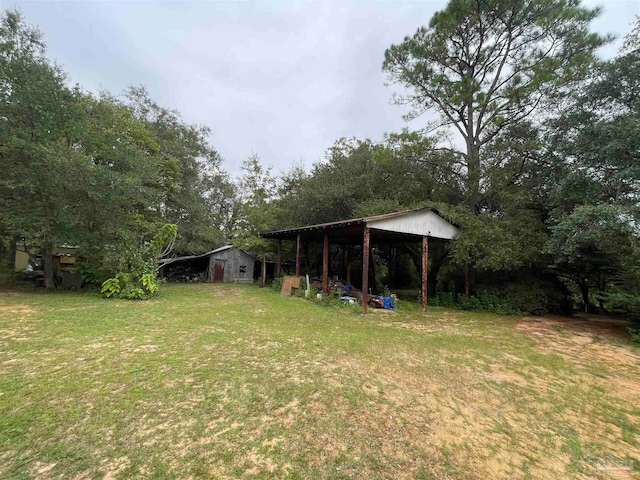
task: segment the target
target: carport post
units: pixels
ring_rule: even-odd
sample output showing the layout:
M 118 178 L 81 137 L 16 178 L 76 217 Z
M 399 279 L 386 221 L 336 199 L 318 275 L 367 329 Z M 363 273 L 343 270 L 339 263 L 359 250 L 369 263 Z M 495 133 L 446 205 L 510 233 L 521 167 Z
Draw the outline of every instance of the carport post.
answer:
M 364 227 L 363 246 L 362 274 L 362 313 L 367 314 L 368 292 L 368 279 L 369 273 L 368 269 L 369 265 L 369 256 L 370 234 L 369 227 Z
M 281 272 L 281 258 L 282 240 L 280 239 L 278 240 L 277 253 L 277 269 L 276 276 L 280 278 Z
M 301 239 L 300 234 L 297 234 L 296 243 L 296 251 L 295 270 L 295 274 L 298 278 L 300 275 L 300 255 Z
M 422 245 L 422 264 L 421 273 L 422 279 L 421 286 L 422 310 L 425 311 L 427 304 L 427 290 L 428 268 L 428 236 L 423 236 Z
M 329 274 L 329 240 L 328 231 L 325 230 L 324 233 L 323 258 L 323 268 L 322 289 L 324 294 L 328 294 L 329 292 L 328 278 Z

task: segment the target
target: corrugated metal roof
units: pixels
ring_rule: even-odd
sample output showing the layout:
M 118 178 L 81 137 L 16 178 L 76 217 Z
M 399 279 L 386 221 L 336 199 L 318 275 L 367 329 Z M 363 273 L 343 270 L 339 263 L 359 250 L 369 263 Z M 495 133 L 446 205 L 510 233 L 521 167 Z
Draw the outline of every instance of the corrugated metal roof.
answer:
M 406 210 L 366 217 L 362 217 L 318 224 L 294 228 L 260 233 L 260 236 L 264 238 L 274 238 L 283 237 L 295 233 L 299 233 L 316 230 L 344 228 L 365 224 L 368 222 L 410 214 L 422 211 L 429 210 L 444 218 L 437 209 L 428 206 L 415 209 Z M 445 218 L 450 223 L 455 224 Z
M 162 265 L 166 265 L 172 263 L 180 261 L 191 260 L 205 257 L 227 250 L 234 248 L 238 248 L 231 245 L 226 245 L 213 250 L 202 254 L 169 258 L 160 259 L 158 263 Z M 237 249 L 239 250 L 255 259 L 256 257 L 245 251 L 241 249 Z

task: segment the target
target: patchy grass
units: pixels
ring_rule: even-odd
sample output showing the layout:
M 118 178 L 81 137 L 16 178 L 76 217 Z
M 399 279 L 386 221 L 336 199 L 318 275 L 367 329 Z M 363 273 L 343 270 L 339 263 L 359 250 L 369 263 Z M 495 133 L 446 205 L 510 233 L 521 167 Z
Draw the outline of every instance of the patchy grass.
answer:
M 0 478 L 275 478 L 636 478 L 640 453 L 640 353 L 620 335 L 584 321 L 556 319 L 519 319 L 430 308 L 426 315 L 414 309 L 361 316 L 351 311 L 324 307 L 293 298 L 283 298 L 268 289 L 230 285 L 167 285 L 159 298 L 145 302 L 110 301 L 86 294 L 31 292 L 0 292 Z

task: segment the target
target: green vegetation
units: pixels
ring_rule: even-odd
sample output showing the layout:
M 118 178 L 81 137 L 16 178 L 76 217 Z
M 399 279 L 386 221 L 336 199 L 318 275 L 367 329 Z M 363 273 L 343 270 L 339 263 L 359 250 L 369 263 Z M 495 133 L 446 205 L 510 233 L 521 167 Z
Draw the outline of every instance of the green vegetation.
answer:
M 174 246 L 181 252 L 208 249 L 228 236 L 227 221 L 233 210 L 229 205 L 234 196 L 234 185 L 220 168 L 221 158 L 208 142 L 209 130 L 205 127 L 186 124 L 177 113 L 156 105 L 143 88 L 129 88 L 122 99 L 105 92 L 98 95 L 71 86 L 63 71 L 48 58 L 42 32 L 27 23 L 18 10 L 7 10 L 0 16 L 0 165 L 5 173 L 0 181 L 0 244 L 9 264 L 17 244 L 43 252 L 46 286 L 54 287 L 51 253 L 62 244 L 78 246 L 77 253 L 110 275 L 120 272 L 122 264 L 135 261 L 132 257 L 144 255 L 145 246 L 165 223 L 177 225 L 179 233 Z
M 149 242 L 145 242 L 143 246 L 128 252 L 121 257 L 124 261 L 116 275 L 104 281 L 101 287 L 101 293 L 108 297 L 135 300 L 141 300 L 150 298 L 158 292 L 159 286 L 156 276 L 158 265 L 158 260 L 163 257 L 163 247 L 167 245 L 171 246 L 176 237 L 177 229 L 176 225 L 165 224 Z M 170 246 L 165 250 L 170 250 Z
M 425 315 L 406 301 L 400 313 L 376 312 L 364 317 L 347 309 L 337 309 L 282 296 L 272 290 L 239 285 L 183 284 L 166 286 L 161 295 L 146 302 L 106 300 L 97 295 L 30 290 L 0 293 L 0 439 L 0 478 L 136 477 L 157 478 L 237 478 L 241 477 L 280 478 L 569 478 L 597 477 L 606 468 L 630 468 L 640 460 L 640 351 L 609 325 L 497 316 L 431 307 Z
M 278 176 L 254 154 L 242 162 L 240 178 L 233 178 L 221 169 L 222 158 L 209 142 L 209 128 L 185 123 L 178 113 L 157 104 L 143 87 L 130 87 L 122 94 L 88 92 L 72 84 L 60 66 L 48 57 L 43 34 L 12 8 L 0 16 L 0 198 L 0 259 L 9 266 L 17 244 L 43 252 L 46 286 L 54 286 L 51 251 L 62 244 L 73 245 L 92 265 L 78 268 L 84 279 L 98 283 L 111 278 L 104 293 L 134 298 L 147 297 L 155 287 L 154 279 L 137 272 L 121 265 L 136 263 L 154 233 L 165 224 L 176 225 L 175 255 L 202 253 L 229 242 L 267 261 L 275 259 L 276 243 L 259 237 L 260 232 L 431 205 L 461 226 L 461 233 L 453 242 L 430 242 L 428 295 L 447 305 L 450 293 L 461 307 L 485 311 L 545 313 L 599 312 L 623 314 L 640 322 L 639 182 L 640 174 L 640 19 L 613 59 L 600 60 L 596 52 L 613 38 L 594 33 L 590 27 L 601 11 L 575 0 L 451 0 L 424 25 L 379 55 L 388 80 L 402 87 L 395 100 L 412 108 L 409 119 L 428 112 L 436 119 L 414 131 L 390 132 L 380 139 L 339 138 L 309 171 L 298 165 Z M 412 243 L 378 244 L 372 239 L 372 290 L 416 288 L 421 261 L 419 248 Z M 319 245 L 303 245 L 302 274 L 320 273 Z M 347 253 L 353 272 L 361 271 L 359 246 Z M 283 259 L 292 261 L 292 246 L 285 241 Z M 341 271 L 340 258 L 332 257 L 331 271 Z M 471 299 L 460 297 L 469 290 Z

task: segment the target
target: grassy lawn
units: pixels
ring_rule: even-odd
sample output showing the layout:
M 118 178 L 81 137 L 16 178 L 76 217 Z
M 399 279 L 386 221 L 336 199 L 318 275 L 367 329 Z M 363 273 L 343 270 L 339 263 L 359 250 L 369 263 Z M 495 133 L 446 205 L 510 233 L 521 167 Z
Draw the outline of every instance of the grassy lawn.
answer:
M 428 478 L 636 478 L 640 464 L 640 351 L 605 325 L 557 319 L 520 319 L 431 308 L 426 315 L 412 308 L 396 313 L 374 313 L 367 316 L 282 297 L 270 290 L 234 285 L 167 285 L 159 298 L 146 302 L 108 301 L 92 295 L 35 291 L 0 293 L 0 478 Z

